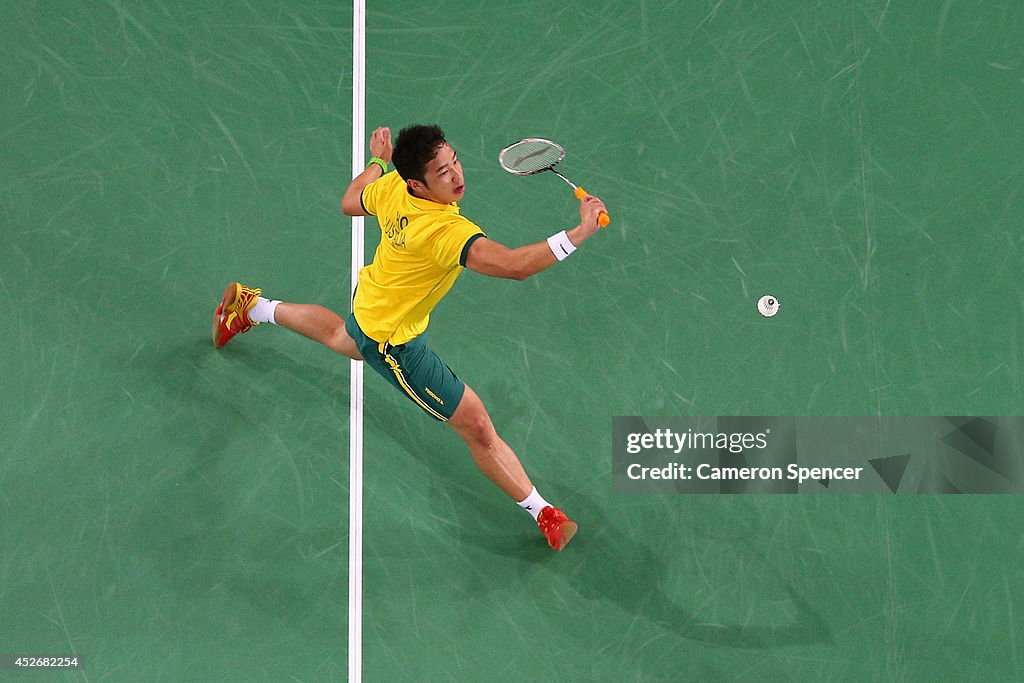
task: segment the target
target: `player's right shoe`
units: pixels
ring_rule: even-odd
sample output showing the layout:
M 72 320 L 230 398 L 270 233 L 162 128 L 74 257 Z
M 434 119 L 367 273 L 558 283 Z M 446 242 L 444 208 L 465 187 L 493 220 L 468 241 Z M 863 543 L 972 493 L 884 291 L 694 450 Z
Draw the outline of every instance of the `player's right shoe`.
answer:
M 227 286 L 220 304 L 215 311 L 212 330 L 214 344 L 216 348 L 222 348 L 234 335 L 246 332 L 259 323 L 252 322 L 249 317 L 249 312 L 256 303 L 262 292 L 257 288 L 250 288 L 236 281 Z
M 548 544 L 556 551 L 562 550 L 569 542 L 577 530 L 577 524 L 569 519 L 559 508 L 550 505 L 543 508 L 537 519 L 538 525 L 547 540 Z

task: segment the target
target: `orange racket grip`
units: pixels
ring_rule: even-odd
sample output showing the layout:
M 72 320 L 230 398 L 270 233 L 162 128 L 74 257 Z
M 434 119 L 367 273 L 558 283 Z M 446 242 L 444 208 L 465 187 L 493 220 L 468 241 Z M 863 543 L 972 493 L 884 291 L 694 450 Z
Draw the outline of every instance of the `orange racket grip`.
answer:
M 606 227 L 610 222 L 610 217 L 606 212 L 602 211 L 598 217 L 598 223 L 600 227 Z M 577 186 L 574 191 L 576 197 L 581 200 L 589 196 L 591 196 L 581 187 Z

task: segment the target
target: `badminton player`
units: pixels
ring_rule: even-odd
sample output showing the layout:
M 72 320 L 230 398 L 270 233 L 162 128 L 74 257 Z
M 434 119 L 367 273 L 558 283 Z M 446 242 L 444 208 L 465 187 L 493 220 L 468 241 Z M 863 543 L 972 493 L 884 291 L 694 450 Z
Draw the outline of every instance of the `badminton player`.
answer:
M 382 236 L 372 262 L 360 271 L 351 313 L 346 320 L 320 305 L 283 302 L 262 297 L 262 290 L 234 282 L 227 287 L 213 318 L 213 341 L 217 348 L 262 322 L 282 326 L 319 342 L 346 357 L 366 362 L 420 409 L 438 421 L 446 422 L 465 442 L 478 468 L 509 497 L 532 515 L 551 548 L 562 550 L 576 531 L 576 524 L 537 491 L 512 448 L 499 436 L 480 397 L 453 372 L 429 346 L 426 333 L 430 314 L 465 268 L 494 277 L 523 280 L 561 261 L 598 230 L 598 216 L 606 207 L 593 195 L 580 200 L 579 225 L 537 243 L 511 249 L 487 237 L 482 229 L 461 214 L 458 202 L 466 194 L 466 180 L 458 156 L 437 125 L 414 125 L 402 130 L 393 144 L 390 128 L 380 127 L 372 133 L 369 144 L 372 157 L 365 170 L 352 180 L 342 198 L 342 211 L 349 216 L 377 216 Z M 392 161 L 396 170 L 387 172 Z

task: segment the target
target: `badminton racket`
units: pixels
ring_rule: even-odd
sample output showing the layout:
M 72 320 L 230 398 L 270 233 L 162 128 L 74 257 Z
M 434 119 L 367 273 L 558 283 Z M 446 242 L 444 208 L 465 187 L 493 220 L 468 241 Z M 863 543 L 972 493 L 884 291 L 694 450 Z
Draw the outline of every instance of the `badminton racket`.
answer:
M 510 145 L 501 150 L 499 157 L 499 163 L 505 171 L 518 175 L 531 175 L 547 171 L 551 171 L 573 188 L 576 197 L 581 200 L 589 196 L 587 192 L 556 170 L 555 166 L 565 158 L 565 151 L 562 146 L 549 140 L 538 138 L 526 138 Z M 602 210 L 598 217 L 598 226 L 605 227 L 610 223 L 610 216 Z

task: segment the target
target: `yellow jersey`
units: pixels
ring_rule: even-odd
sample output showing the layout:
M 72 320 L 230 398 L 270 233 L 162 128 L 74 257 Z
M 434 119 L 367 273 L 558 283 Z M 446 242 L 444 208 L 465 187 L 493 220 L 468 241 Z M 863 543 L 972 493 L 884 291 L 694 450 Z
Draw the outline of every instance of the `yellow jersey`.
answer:
M 381 343 L 388 342 L 395 346 L 406 343 L 424 332 L 428 326 L 430 313 L 451 288 L 464 267 L 469 245 L 485 233 L 461 214 L 457 203 L 443 204 L 415 197 L 408 192 L 407 184 L 395 170 L 366 186 L 361 195 L 362 206 L 368 214 L 376 216 L 381 229 L 381 239 L 371 263 L 360 270 L 358 284 L 353 304 L 353 312 L 359 326 L 367 336 Z

